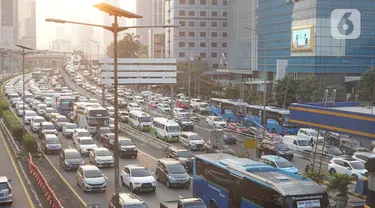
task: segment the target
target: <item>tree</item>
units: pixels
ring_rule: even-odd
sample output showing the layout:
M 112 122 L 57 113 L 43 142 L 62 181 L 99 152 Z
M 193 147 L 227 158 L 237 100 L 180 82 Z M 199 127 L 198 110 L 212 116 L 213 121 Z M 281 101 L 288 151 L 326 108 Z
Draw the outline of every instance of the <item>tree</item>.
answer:
M 135 33 L 125 33 L 125 34 L 122 40 L 118 41 L 117 54 L 119 58 L 138 58 L 140 57 L 140 53 L 141 45 L 139 41 L 139 36 L 135 35 L 133 34 Z M 113 58 L 114 56 L 114 42 L 112 42 L 107 48 L 107 54 L 108 56 Z
M 360 91 L 359 96 L 360 100 L 367 101 L 369 101 L 373 99 L 374 92 L 375 86 L 375 67 L 362 74 L 360 81 Z
M 274 93 L 276 101 L 279 105 L 283 105 L 285 107 L 289 106 L 292 103 L 297 101 L 297 90 L 299 86 L 299 82 L 291 76 L 286 76 L 286 77 L 282 79 L 277 81 L 275 85 Z
M 140 46 L 139 55 L 140 53 L 140 58 L 149 58 L 148 49 L 148 45 L 143 44 Z
M 299 78 L 299 82 L 297 92 L 297 99 L 298 101 L 303 103 L 310 102 L 314 101 L 314 94 L 320 94 L 315 91 L 320 91 L 322 87 L 322 81 L 316 76 L 312 74 L 310 75 L 309 75 L 300 79 Z

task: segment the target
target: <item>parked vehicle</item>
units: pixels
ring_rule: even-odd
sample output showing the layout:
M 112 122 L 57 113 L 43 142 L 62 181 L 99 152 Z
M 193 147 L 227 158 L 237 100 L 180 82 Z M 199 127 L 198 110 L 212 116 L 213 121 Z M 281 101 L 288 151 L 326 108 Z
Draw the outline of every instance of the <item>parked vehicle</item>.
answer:
M 353 154 L 353 158 L 354 158 L 360 161 L 364 164 L 368 161 L 371 156 L 372 158 L 375 157 L 375 154 L 370 152 L 357 152 Z
M 296 174 L 298 173 L 298 169 L 291 163 L 286 159 L 282 157 L 273 155 L 263 155 L 259 160 L 259 162 L 262 162 L 273 167 L 283 170 L 290 173 Z
M 164 201 L 160 202 L 160 208 L 207 208 L 207 207 L 203 200 L 199 198 L 182 198 L 182 199 L 171 201 Z
M 340 146 L 339 147 L 341 151 L 348 155 L 352 155 L 356 152 L 367 152 L 367 148 L 364 147 L 361 142 L 358 141 L 358 140 L 346 138 L 342 138 L 340 142 Z
M 285 158 L 290 161 L 292 160 L 294 155 L 290 148 L 284 143 L 280 141 L 272 141 L 264 140 L 258 145 L 259 153 L 259 157 L 266 155 L 278 155 Z
M 344 157 L 342 158 L 335 158 L 330 161 L 329 160 L 328 168 L 328 172 L 331 174 L 339 173 L 341 174 L 345 174 L 353 177 L 354 181 L 355 179 L 366 177 L 367 173 L 367 171 L 363 163 L 355 158 Z
M 297 151 L 313 151 L 313 149 L 311 145 L 310 140 L 304 137 L 300 137 L 292 135 L 284 135 L 283 140 L 284 143 L 287 144 L 290 149 L 296 152 Z

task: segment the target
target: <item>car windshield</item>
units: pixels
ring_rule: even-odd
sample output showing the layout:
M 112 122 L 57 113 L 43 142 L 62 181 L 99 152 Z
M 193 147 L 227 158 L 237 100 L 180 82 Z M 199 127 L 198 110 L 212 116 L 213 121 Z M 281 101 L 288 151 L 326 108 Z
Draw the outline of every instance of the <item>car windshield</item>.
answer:
M 87 145 L 95 144 L 95 142 L 91 139 L 83 139 L 85 140 L 81 140 L 80 143 L 80 144 Z
M 80 159 L 81 157 L 80 153 L 78 152 L 69 152 L 68 154 L 68 151 L 65 155 L 66 159 Z
M 30 112 L 26 113 L 26 116 L 34 116 L 38 115 L 34 112 Z
M 352 162 L 350 163 L 353 169 L 360 170 L 365 169 L 365 167 L 363 163 L 358 161 L 354 162 Z
M 167 132 L 180 132 L 180 126 L 168 126 L 167 128 Z
M 8 189 L 9 188 L 8 183 L 0 183 L 0 190 Z
M 59 144 L 60 142 L 58 138 L 56 137 L 53 137 L 49 138 L 46 140 L 48 144 Z
M 46 113 L 56 113 L 58 112 L 54 109 L 51 109 L 47 108 L 46 111 Z
M 101 151 L 96 151 L 96 155 L 99 156 L 112 156 L 112 153 L 108 150 L 99 150 Z
M 317 135 L 318 134 L 314 131 L 311 131 L 310 134 L 311 136 L 316 137 Z
M 362 144 L 358 141 L 352 141 L 353 146 L 356 147 L 362 147 Z
M 57 122 L 68 122 L 67 118 L 65 117 L 59 117 L 58 119 L 57 117 Z
M 335 147 L 331 147 L 326 149 L 329 154 L 334 155 L 343 155 L 343 153 L 339 148 Z
M 310 142 L 307 140 L 298 140 L 298 145 L 301 146 L 310 146 Z
M 108 119 L 106 118 L 90 118 L 89 121 L 89 125 L 92 126 L 101 126 L 105 125 L 108 121 Z
M 127 208 L 148 208 L 146 204 L 134 204 L 132 205 L 126 205 Z
M 131 174 L 131 176 L 136 177 L 146 177 L 151 176 L 150 170 L 149 172 L 148 169 L 144 168 L 134 168 L 136 169 L 132 169 Z
M 186 169 L 181 165 L 169 165 L 168 167 L 167 165 L 169 173 L 175 174 L 179 174 L 186 173 Z
M 39 109 L 43 110 L 47 108 L 47 106 L 45 105 L 42 105 L 38 106 L 38 108 Z
M 192 135 L 188 138 L 190 138 L 190 140 L 202 140 L 203 138 L 199 135 Z
M 40 123 L 46 121 L 43 119 L 36 119 L 35 118 L 34 123 Z
M 151 122 L 151 118 L 149 117 L 139 117 L 139 122 Z
M 102 172 L 99 170 L 86 170 L 85 173 L 85 178 L 96 178 L 103 177 Z
M 109 124 L 114 124 L 114 119 L 109 119 Z
M 192 152 L 188 151 L 177 151 L 177 156 L 180 157 L 185 157 L 183 158 L 187 157 L 186 158 L 190 157 L 194 157 L 194 154 Z
M 91 136 L 89 132 L 83 131 L 85 132 L 80 132 L 78 133 L 78 137 L 87 137 Z
M 119 140 L 120 147 L 121 146 L 126 146 L 133 145 L 133 144 L 131 140 Z
M 69 125 L 67 125 L 67 129 L 76 129 L 77 127 L 77 125 L 73 124 Z
M 106 133 L 110 133 L 111 132 L 109 128 L 102 128 L 101 127 L 100 132 L 104 134 Z
M 216 117 L 212 120 L 217 121 L 222 121 L 222 119 L 218 117 Z
M 44 124 L 43 129 L 48 130 L 55 130 L 55 126 L 53 125 L 45 125 Z
M 278 160 L 280 161 L 275 161 L 278 167 L 281 168 L 286 168 L 293 167 L 293 164 L 286 160 Z
M 285 143 L 281 142 L 279 143 L 274 143 L 276 149 L 279 150 L 289 150 L 289 148 Z

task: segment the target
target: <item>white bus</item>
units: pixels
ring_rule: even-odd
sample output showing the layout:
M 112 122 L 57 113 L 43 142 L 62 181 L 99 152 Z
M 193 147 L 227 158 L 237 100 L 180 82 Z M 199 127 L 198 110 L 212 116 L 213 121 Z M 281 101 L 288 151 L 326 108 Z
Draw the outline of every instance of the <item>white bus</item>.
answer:
M 181 129 L 179 125 L 179 124 L 172 120 L 170 120 L 166 118 L 158 117 L 159 118 L 154 118 L 152 123 L 151 132 L 157 137 L 165 141 L 174 142 L 178 142 L 180 134 L 181 134 Z
M 135 110 L 137 111 L 130 111 L 129 114 L 129 122 L 132 127 L 142 131 L 150 131 L 151 127 L 152 124 L 150 115 L 144 112 Z
M 75 114 L 74 121 L 75 120 L 78 127 L 81 128 L 87 129 L 90 133 L 95 133 L 97 127 L 109 127 L 109 114 L 107 110 L 105 108 L 101 107 L 87 107 L 82 113 L 82 109 L 76 110 L 74 116 Z

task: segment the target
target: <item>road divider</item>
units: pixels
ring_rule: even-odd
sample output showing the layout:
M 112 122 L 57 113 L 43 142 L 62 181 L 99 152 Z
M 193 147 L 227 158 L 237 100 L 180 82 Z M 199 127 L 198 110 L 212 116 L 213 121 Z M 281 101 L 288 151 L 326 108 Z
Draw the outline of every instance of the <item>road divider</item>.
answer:
M 29 152 L 29 156 L 27 160 L 30 174 L 34 177 L 40 187 L 43 191 L 45 195 L 45 197 L 51 206 L 53 208 L 63 208 L 63 207 L 60 201 L 53 190 L 52 189 L 49 185 L 47 181 L 40 171 L 38 167 L 34 164 L 32 159 L 33 159 L 31 154 Z

